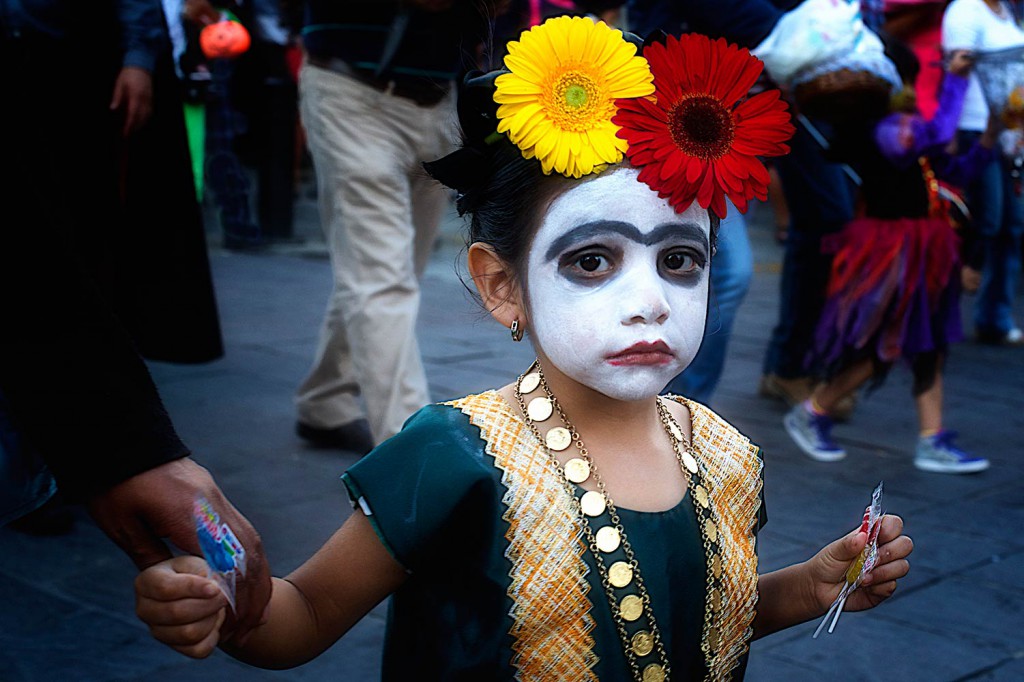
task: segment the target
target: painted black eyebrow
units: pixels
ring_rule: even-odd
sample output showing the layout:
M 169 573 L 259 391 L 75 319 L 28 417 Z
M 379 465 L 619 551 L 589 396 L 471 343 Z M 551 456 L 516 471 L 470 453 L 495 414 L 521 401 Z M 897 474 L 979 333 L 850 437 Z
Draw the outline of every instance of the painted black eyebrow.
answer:
M 634 225 L 625 221 L 599 220 L 577 226 L 554 241 L 545 254 L 546 260 L 552 260 L 572 244 L 601 235 L 610 234 L 618 234 L 642 245 L 649 246 L 673 237 L 681 236 L 699 241 L 707 253 L 709 249 L 708 238 L 700 227 L 694 223 L 665 223 L 658 226 L 648 234 L 644 234 Z

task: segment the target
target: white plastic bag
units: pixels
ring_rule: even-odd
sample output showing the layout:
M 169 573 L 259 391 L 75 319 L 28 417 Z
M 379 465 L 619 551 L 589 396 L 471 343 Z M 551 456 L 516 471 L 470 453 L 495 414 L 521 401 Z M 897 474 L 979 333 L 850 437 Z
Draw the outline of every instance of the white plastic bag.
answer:
M 783 15 L 770 35 L 752 52 L 764 61 L 767 72 L 777 83 L 794 85 L 818 76 L 823 72 L 845 68 L 869 71 L 887 80 L 896 90 L 902 85 L 894 65 L 885 55 L 882 41 L 863 24 L 859 2 L 843 0 L 806 0 L 793 10 Z

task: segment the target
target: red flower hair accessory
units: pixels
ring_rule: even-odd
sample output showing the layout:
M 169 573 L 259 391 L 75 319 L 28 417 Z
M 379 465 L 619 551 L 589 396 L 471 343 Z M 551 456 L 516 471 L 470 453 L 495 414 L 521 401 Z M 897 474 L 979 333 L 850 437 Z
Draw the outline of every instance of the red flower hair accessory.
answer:
M 758 156 L 778 156 L 789 152 L 787 142 L 794 132 L 787 106 L 775 89 L 744 99 L 761 74 L 764 64 L 745 49 L 698 34 L 686 34 L 678 38 L 668 36 L 665 43 L 651 43 L 643 50 L 654 77 L 655 98 L 618 99 L 619 111 L 612 121 L 621 128 L 617 134 L 628 142 L 627 158 L 640 169 L 639 178 L 682 213 L 694 200 L 723 219 L 726 214 L 726 196 L 744 213 L 751 198 L 767 199 L 768 173 Z

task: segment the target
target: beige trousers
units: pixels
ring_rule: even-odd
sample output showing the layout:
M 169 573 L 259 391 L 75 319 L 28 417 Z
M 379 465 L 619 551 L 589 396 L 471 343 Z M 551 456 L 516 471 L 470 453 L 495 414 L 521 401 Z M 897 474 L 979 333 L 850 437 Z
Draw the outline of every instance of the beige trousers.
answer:
M 445 191 L 422 170 L 421 162 L 440 158 L 453 149 L 457 133 L 457 121 L 451 95 L 436 106 L 421 107 L 411 100 L 379 91 L 347 76 L 306 64 L 300 72 L 300 111 L 317 179 L 320 217 L 332 263 L 334 287 L 326 312 L 312 369 L 296 392 L 298 420 L 319 428 L 333 428 L 363 417 L 362 397 L 373 437 L 377 443 L 395 434 L 411 414 L 429 402 L 428 388 L 415 333 L 420 294 L 418 280 L 429 259 L 446 199 Z

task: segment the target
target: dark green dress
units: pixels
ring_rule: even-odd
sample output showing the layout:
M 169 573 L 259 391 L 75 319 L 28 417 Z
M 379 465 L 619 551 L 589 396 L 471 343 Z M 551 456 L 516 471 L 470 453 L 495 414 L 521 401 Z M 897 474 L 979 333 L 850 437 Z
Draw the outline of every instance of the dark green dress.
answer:
M 507 556 L 509 525 L 506 514 L 507 485 L 479 430 L 463 411 L 448 405 L 429 405 L 415 414 L 401 432 L 355 464 L 342 477 L 354 504 L 366 513 L 384 545 L 411 576 L 390 602 L 383 666 L 383 680 L 500 680 L 516 678 L 510 581 L 513 564 Z M 621 521 L 637 558 L 669 659 L 674 680 L 703 680 L 706 671 L 700 644 L 705 604 L 705 557 L 689 492 L 673 509 L 654 513 L 619 509 Z M 631 675 L 592 554 L 582 552 L 587 565 L 593 629 L 594 674 L 600 680 L 629 680 Z

